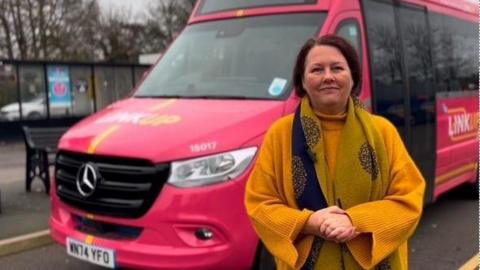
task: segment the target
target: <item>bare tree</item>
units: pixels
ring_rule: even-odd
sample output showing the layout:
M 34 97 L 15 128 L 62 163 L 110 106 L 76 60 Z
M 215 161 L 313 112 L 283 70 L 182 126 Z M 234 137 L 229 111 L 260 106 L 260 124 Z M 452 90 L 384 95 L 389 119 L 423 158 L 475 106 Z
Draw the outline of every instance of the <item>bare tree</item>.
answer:
M 125 10 L 118 10 L 105 14 L 101 13 L 97 0 L 0 0 L 0 57 L 23 59 L 75 60 L 86 61 L 104 60 L 111 61 L 135 61 L 140 53 L 157 52 L 166 48 L 185 26 L 196 0 L 158 0 L 150 7 L 145 20 L 133 20 L 130 12 Z
M 84 25 L 76 22 L 79 18 L 79 14 L 83 14 L 85 9 L 82 3 L 95 2 L 95 0 L 86 0 L 82 1 L 70 0 L 0 0 L 0 30 L 0 43 L 4 49 L 0 49 L 0 56 L 9 58 L 30 59 L 60 59 L 64 58 L 65 48 L 72 45 L 65 45 L 69 35 L 72 30 L 84 27 Z
M 156 0 L 148 9 L 146 26 L 148 39 L 153 41 L 148 52 L 157 52 L 164 49 L 169 45 L 185 26 L 194 7 L 196 0 Z
M 4 0 L 8 2 L 8 9 L 10 12 L 13 24 L 13 30 L 15 34 L 15 38 L 21 58 L 24 59 L 28 57 L 27 44 L 25 33 L 24 25 L 22 15 L 21 17 L 22 11 L 21 13 L 22 8 L 20 0 Z
M 58 58 L 65 60 L 92 61 L 96 59 L 100 37 L 99 29 L 101 12 L 96 0 L 81 1 L 73 1 L 69 4 L 68 8 L 76 10 L 76 12 L 65 13 L 62 20 L 62 24 L 57 34 L 52 36 L 51 42 L 53 43 L 52 46 L 57 48 L 58 54 Z
M 125 10 L 120 9 L 112 11 L 106 15 L 102 16 L 100 20 L 99 31 L 98 47 L 102 53 L 102 58 L 107 61 L 135 61 L 140 53 L 144 38 L 145 28 L 143 24 L 133 21 L 131 13 Z
M 14 57 L 13 50 L 13 41 L 10 27 L 11 17 L 9 12 L 9 7 L 7 1 L 0 1 L 0 28 L 4 31 L 0 31 L 0 56 L 4 54 L 5 52 L 2 53 L 2 49 L 1 48 L 5 48 L 6 50 L 6 55 L 9 59 Z M 2 35 L 1 33 L 5 33 Z

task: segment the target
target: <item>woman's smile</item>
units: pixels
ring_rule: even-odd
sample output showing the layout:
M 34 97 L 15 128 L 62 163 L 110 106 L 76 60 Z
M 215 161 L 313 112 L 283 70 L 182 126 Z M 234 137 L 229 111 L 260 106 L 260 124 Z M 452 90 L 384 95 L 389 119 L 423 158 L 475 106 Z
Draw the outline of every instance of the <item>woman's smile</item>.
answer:
M 336 91 L 340 89 L 338 86 L 326 86 L 322 87 L 318 90 L 322 91 L 329 90 Z

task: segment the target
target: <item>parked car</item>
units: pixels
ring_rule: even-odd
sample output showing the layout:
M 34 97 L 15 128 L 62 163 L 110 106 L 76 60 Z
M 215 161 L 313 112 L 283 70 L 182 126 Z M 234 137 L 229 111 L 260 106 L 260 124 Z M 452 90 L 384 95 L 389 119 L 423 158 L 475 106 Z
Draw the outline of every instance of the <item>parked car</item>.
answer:
M 23 119 L 32 120 L 44 118 L 46 115 L 46 102 L 44 96 L 37 96 L 22 102 L 22 111 Z M 19 102 L 15 102 L 6 105 L 0 108 L 0 120 L 7 121 L 15 121 L 20 120 L 20 111 Z M 50 115 L 68 115 L 70 111 L 70 104 L 50 104 Z
M 45 116 L 46 110 L 45 97 L 41 96 L 37 96 L 23 102 L 22 103 L 22 107 L 23 117 L 30 120 L 39 119 Z M 14 102 L 16 103 L 11 103 L 4 106 L 0 109 L 0 119 L 8 121 L 15 121 L 20 119 L 20 106 L 19 102 Z

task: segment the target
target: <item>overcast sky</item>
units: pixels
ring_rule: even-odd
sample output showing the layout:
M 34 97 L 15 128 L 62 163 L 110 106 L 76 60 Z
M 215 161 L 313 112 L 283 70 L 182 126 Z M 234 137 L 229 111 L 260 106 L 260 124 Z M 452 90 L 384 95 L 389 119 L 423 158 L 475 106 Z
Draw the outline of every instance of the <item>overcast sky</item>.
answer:
M 155 0 L 98 0 L 99 3 L 101 8 L 104 12 L 107 12 L 112 9 L 116 9 L 121 8 L 127 10 L 131 10 L 133 16 L 146 9 L 148 5 L 148 3 L 150 3 Z

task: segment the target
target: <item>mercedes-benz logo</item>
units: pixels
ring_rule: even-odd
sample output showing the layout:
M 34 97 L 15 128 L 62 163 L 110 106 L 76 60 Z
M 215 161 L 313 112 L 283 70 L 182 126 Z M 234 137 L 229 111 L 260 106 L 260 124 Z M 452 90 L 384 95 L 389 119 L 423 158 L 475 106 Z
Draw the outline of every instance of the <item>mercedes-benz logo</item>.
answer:
M 78 192 L 84 197 L 88 197 L 92 195 L 95 191 L 98 179 L 100 179 L 100 175 L 97 167 L 92 163 L 85 163 L 87 164 L 82 165 L 79 170 L 77 174 L 76 184 Z

